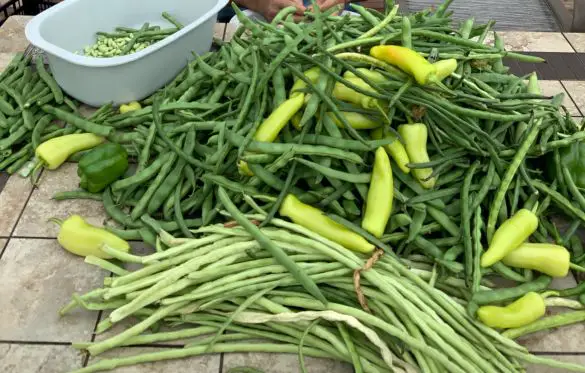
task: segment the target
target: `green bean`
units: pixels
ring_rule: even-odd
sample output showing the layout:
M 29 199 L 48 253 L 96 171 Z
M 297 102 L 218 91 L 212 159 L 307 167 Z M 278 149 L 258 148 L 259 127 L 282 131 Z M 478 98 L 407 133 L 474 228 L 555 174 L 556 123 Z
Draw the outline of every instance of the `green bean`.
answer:
M 173 192 L 177 185 L 181 184 L 183 170 L 187 163 L 181 159 L 175 164 L 173 169 L 164 180 L 162 183 L 150 198 L 148 205 L 146 210 L 148 214 L 152 214 L 159 209 L 159 208 Z M 193 151 L 195 140 L 195 131 L 193 130 L 188 132 L 185 140 L 184 151 L 188 154 L 192 153 Z
M 413 48 L 412 43 L 412 29 L 409 17 L 407 16 L 403 16 L 402 19 L 402 46 L 411 49 Z
M 62 90 L 54 79 L 46 70 L 44 66 L 43 58 L 39 55 L 36 60 L 36 66 L 37 72 L 41 78 L 50 89 L 55 100 L 57 104 L 62 104 L 64 100 L 64 96 Z
M 276 176 L 272 173 L 263 167 L 259 165 L 253 164 L 248 165 L 254 175 L 265 184 L 276 190 L 281 191 L 285 188 L 286 182 L 281 180 L 278 176 Z M 292 193 L 298 196 L 303 193 L 303 191 L 293 186 L 292 187 Z
M 429 204 L 427 207 L 427 211 L 430 216 L 438 223 L 450 234 L 455 237 L 458 237 L 460 234 L 460 227 L 451 220 L 449 216 L 439 209 Z
M 4 138 L 0 140 L 0 151 L 8 149 L 16 143 L 20 141 L 22 138 L 28 134 L 28 129 L 22 126 L 12 133 L 7 137 Z
M 59 192 L 53 195 L 52 199 L 60 201 L 62 200 L 81 199 L 100 201 L 100 202 L 104 200 L 102 194 L 96 193 L 92 193 L 82 190 L 75 191 Z
M 73 125 L 78 128 L 90 133 L 105 137 L 109 136 L 113 132 L 113 127 L 93 123 L 72 113 L 69 113 L 61 109 L 48 105 L 42 106 L 43 111 L 54 116 L 59 119 Z
M 413 242 L 418 235 L 419 235 L 427 215 L 426 206 L 427 205 L 422 204 L 418 205 L 413 205 L 414 213 L 410 222 L 409 233 L 408 237 L 406 241 L 407 244 Z
M 576 207 L 565 197 L 560 193 L 556 191 L 542 182 L 538 180 L 533 180 L 533 184 L 537 189 L 546 194 L 550 196 L 557 204 L 561 208 L 566 211 L 570 214 L 584 222 L 585 222 L 585 213 L 580 209 Z
M 318 95 L 320 98 L 328 107 L 342 124 L 345 129 L 357 140 L 361 142 L 365 143 L 365 141 L 353 127 L 348 123 L 346 118 L 340 111 L 330 98 L 321 90 L 316 87 L 314 87 L 305 75 L 293 66 L 287 63 L 285 64 L 293 73 L 297 78 L 304 81 L 308 86 L 312 88 L 312 92 Z
M 192 155 L 186 153 L 171 140 L 167 135 L 162 128 L 161 118 L 159 112 L 160 102 L 160 98 L 156 98 L 154 103 L 152 107 L 153 122 L 156 126 L 157 132 L 166 145 L 170 147 L 173 153 L 177 155 L 186 161 L 186 162 L 195 167 L 202 168 L 209 171 L 212 170 L 210 166 L 193 157 Z
M 534 142 L 540 130 L 540 125 L 541 121 L 532 119 L 532 126 L 526 136 L 509 166 L 501 182 L 491 207 L 487 225 L 486 227 L 488 239 L 490 242 L 495 230 L 496 222 L 499 211 L 500 212 L 503 200 L 513 178 L 524 159 L 527 153 Z
M 165 164 L 169 163 L 169 162 L 173 157 L 172 153 L 167 153 L 156 159 L 153 163 L 146 168 L 139 172 L 127 178 L 123 179 L 117 181 L 112 184 L 112 191 L 117 192 L 122 190 L 128 188 L 140 185 L 144 183 L 149 180 L 157 174 Z
M 171 153 L 171 156 L 167 158 L 166 162 L 162 166 L 159 171 L 152 183 L 148 186 L 146 193 L 142 197 L 139 202 L 137 206 L 135 206 L 130 215 L 131 220 L 136 220 L 142 216 L 147 210 L 150 202 L 153 197 L 158 189 L 164 181 L 167 176 L 171 171 L 171 169 L 175 163 L 177 156 L 175 153 Z
M 271 143 L 252 141 L 247 147 L 247 151 L 268 154 L 283 154 L 289 152 L 293 152 L 297 155 L 319 156 L 336 158 L 356 163 L 363 163 L 363 158 L 355 153 L 344 151 L 340 149 L 323 146 L 287 143 Z M 231 132 L 226 133 L 227 138 L 234 146 L 238 147 L 243 143 L 244 139 L 243 137 L 230 131 Z
M 14 56 L 9 63 L 0 74 L 0 82 L 2 81 L 9 76 L 9 74 L 13 72 L 14 69 L 18 67 L 23 66 L 22 62 L 24 58 L 24 54 L 21 52 L 17 52 Z
M 476 254 L 474 253 L 471 229 L 472 211 L 469 209 L 470 205 L 470 189 L 472 181 L 476 171 L 480 164 L 477 160 L 468 170 L 461 188 L 461 234 L 465 249 L 464 255 L 465 263 L 466 279 L 468 286 L 472 284 L 472 277 L 474 270 L 474 265 Z
M 414 192 L 419 195 L 424 195 L 429 192 L 424 190 L 424 189 L 418 182 L 414 180 L 412 176 L 401 171 L 397 166 L 395 168 L 393 165 L 393 173 L 396 178 L 401 182 L 407 185 Z M 443 202 L 437 199 L 432 200 L 428 201 L 429 205 L 430 205 L 439 209 L 442 209 L 446 206 Z
M 295 158 L 296 161 L 326 176 L 336 179 L 358 184 L 360 183 L 365 184 L 369 183 L 371 179 L 371 174 L 367 173 L 355 174 L 351 174 L 341 171 L 322 166 L 320 164 L 313 162 L 300 158 Z
M 522 296 L 528 292 L 537 292 L 545 290 L 550 284 L 552 280 L 549 276 L 542 275 L 534 281 L 522 284 L 513 288 L 506 288 L 493 290 L 481 291 L 474 293 L 471 301 L 480 305 L 493 304 L 513 300 Z
M 164 18 L 175 26 L 179 30 L 183 28 L 184 26 L 168 13 L 163 11 L 162 16 Z
M 284 266 L 291 274 L 308 292 L 326 306 L 327 301 L 313 280 L 306 274 L 304 270 L 291 260 L 285 252 L 265 235 L 243 215 L 239 211 L 230 199 L 227 193 L 220 185 L 218 188 L 218 197 L 224 207 L 237 222 L 251 235 L 257 240 L 260 245 L 273 255 L 277 262 Z
M 585 198 L 575 183 L 568 168 L 563 166 L 562 170 L 564 179 L 568 189 L 572 196 L 577 202 L 582 210 L 585 210 Z
M 2 111 L 5 115 L 9 116 L 13 116 L 16 115 L 16 111 L 15 110 L 10 103 L 6 101 L 0 97 L 0 111 Z
M 119 208 L 114 202 L 113 200 L 111 188 L 106 188 L 103 193 L 103 202 L 104 208 L 108 216 L 118 223 L 124 226 L 132 228 L 141 228 L 142 224 L 131 219 L 130 216 Z
M 29 162 L 32 155 L 33 154 L 29 152 L 28 154 L 21 158 L 16 160 L 13 164 L 6 168 L 6 172 L 11 175 L 19 171 L 25 164 Z

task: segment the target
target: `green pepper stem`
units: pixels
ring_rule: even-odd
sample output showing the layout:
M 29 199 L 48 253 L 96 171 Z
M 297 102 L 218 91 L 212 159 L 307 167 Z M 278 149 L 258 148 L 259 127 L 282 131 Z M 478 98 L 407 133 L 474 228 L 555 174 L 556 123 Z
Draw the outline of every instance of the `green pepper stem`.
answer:
M 41 159 L 37 159 L 37 161 L 34 167 L 30 173 L 30 177 L 31 183 L 34 187 L 38 186 L 38 182 L 40 173 L 38 172 L 45 164 L 45 162 Z
M 581 272 L 585 272 L 585 267 L 581 266 L 571 262 L 569 265 L 569 267 L 573 270 Z
M 534 205 L 531 210 L 532 214 L 533 212 L 535 215 L 538 210 L 539 205 L 539 201 L 536 201 L 534 204 Z
M 585 309 L 585 307 L 580 301 L 570 299 L 555 297 L 553 298 L 549 298 L 545 300 L 545 303 L 547 307 L 558 307 L 569 308 L 575 310 L 581 310 Z
M 540 294 L 543 299 L 545 299 L 552 296 L 559 296 L 559 292 L 555 291 L 547 291 Z

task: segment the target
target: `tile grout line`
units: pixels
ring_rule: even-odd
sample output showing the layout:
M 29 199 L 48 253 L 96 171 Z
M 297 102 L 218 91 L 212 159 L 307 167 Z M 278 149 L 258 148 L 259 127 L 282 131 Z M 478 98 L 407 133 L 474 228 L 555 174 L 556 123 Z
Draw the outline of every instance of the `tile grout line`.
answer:
M 4 247 L 0 253 L 0 260 L 1 260 L 5 252 L 9 242 L 12 238 L 12 236 L 14 233 L 19 222 L 22 217 L 27 206 L 32 196 L 32 195 L 37 188 L 33 183 L 33 187 L 29 193 L 29 194 L 26 199 L 26 201 L 21 210 L 16 221 L 13 226 L 7 241 Z M 39 174 L 39 178 L 42 176 L 43 172 L 42 170 Z
M 564 84 L 562 80 L 559 80 L 560 83 L 562 87 L 566 92 L 572 103 L 574 104 L 577 111 L 580 115 L 581 116 L 583 116 L 585 113 L 582 112 L 580 107 L 579 106 L 573 98 L 566 86 Z
M 0 344 L 5 344 L 26 345 L 37 345 L 58 346 L 70 346 L 73 344 L 70 342 L 66 342 L 44 341 L 30 341 L 10 340 L 0 340 Z
M 219 365 L 219 373 L 223 373 L 224 356 L 224 353 L 222 353 L 220 354 Z
M 90 340 L 90 342 L 95 342 L 96 335 L 96 331 L 101 319 L 103 312 L 103 310 L 99 310 L 98 313 L 94 326 Z M 90 356 L 88 352 L 86 350 L 85 355 L 82 363 L 82 367 L 86 367 L 88 365 Z M 112 275 L 112 273 L 110 273 L 110 278 Z
M 561 32 L 561 34 L 563 37 L 567 42 L 573 50 L 575 52 L 573 53 L 578 53 L 578 52 L 575 48 L 571 42 L 567 37 L 564 32 Z

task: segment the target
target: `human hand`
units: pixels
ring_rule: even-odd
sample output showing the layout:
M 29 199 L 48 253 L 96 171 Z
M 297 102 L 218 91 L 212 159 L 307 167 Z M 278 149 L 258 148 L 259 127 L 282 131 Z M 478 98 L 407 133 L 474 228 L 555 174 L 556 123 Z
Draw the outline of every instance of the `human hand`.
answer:
M 287 7 L 296 7 L 297 9 L 296 16 L 302 16 L 306 9 L 303 4 L 303 0 L 242 0 L 238 2 L 252 10 L 261 14 L 269 21 L 273 19 L 279 11 Z
M 317 0 L 316 2 L 320 9 L 324 11 L 334 6 L 339 5 L 345 5 L 346 1 L 344 0 Z

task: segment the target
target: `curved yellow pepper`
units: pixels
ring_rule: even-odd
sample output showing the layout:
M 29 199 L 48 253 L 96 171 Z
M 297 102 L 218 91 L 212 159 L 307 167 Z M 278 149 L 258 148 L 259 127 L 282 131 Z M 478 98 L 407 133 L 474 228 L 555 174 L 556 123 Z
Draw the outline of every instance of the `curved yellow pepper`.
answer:
M 527 325 L 537 320 L 545 315 L 546 309 L 545 301 L 542 296 L 534 292 L 530 292 L 525 295 L 514 302 L 504 307 L 496 306 L 483 306 L 478 309 L 477 314 L 480 321 L 486 325 L 493 328 L 515 328 Z
M 393 45 L 384 45 L 382 46 L 375 46 L 370 51 L 370 55 L 375 58 L 393 65 L 408 73 L 415 78 L 418 84 L 425 85 L 437 81 L 437 74 L 436 67 L 415 51 L 405 47 Z
M 104 138 L 90 133 L 82 133 L 80 134 L 72 134 L 54 138 L 46 141 L 39 145 L 35 151 L 36 157 L 41 160 L 45 167 L 50 170 L 54 170 L 61 166 L 71 155 L 81 151 L 90 149 L 100 144 L 104 141 Z
M 387 152 L 393 159 L 404 173 L 408 174 L 410 170 L 407 165 L 411 162 L 405 147 L 395 135 L 391 133 L 386 134 L 386 138 L 391 138 L 395 140 L 391 143 L 384 146 L 384 147 Z M 384 132 L 383 128 L 379 128 L 371 132 L 372 138 L 376 140 L 381 140 L 384 136 Z
M 377 100 L 374 98 L 358 92 L 351 88 L 339 82 L 337 82 L 334 86 L 332 94 L 336 99 L 343 101 L 349 102 L 354 104 L 359 105 L 366 109 L 375 107 Z M 364 90 L 372 92 L 376 92 L 370 85 L 363 80 L 359 78 L 349 78 L 348 81 L 356 86 L 360 87 Z
M 433 64 L 435 67 L 437 72 L 436 73 L 437 81 L 442 81 L 456 71 L 458 64 L 456 59 L 447 59 L 438 61 Z
M 347 122 L 352 126 L 350 127 L 360 130 L 373 129 L 381 127 L 383 123 L 379 121 L 375 121 L 363 114 L 355 112 L 340 112 L 345 118 Z M 337 127 L 344 128 L 343 123 L 338 119 L 336 115 L 331 112 L 326 113 L 333 121 Z
M 126 241 L 107 231 L 89 224 L 80 216 L 76 215 L 72 215 L 63 222 L 54 219 L 52 220 L 60 225 L 60 230 L 57 239 L 60 245 L 68 251 L 76 255 L 83 256 L 93 256 L 105 259 L 113 258 L 101 250 L 104 245 L 126 253 L 130 250 L 130 245 Z
M 302 107 L 304 103 L 305 94 L 298 94 L 284 102 L 273 111 L 270 115 L 259 127 L 254 136 L 254 140 L 265 142 L 273 142 L 278 136 L 280 132 L 284 127 Z
M 279 211 L 280 215 L 291 219 L 294 223 L 304 227 L 328 239 L 341 245 L 350 250 L 365 253 L 370 253 L 376 248 L 361 236 L 351 231 L 328 217 L 320 210 L 304 203 L 299 200 L 296 196 L 289 194 L 284 200 Z
M 380 238 L 384 233 L 392 212 L 394 193 L 393 177 L 391 165 L 388 155 L 383 147 L 379 147 L 376 151 L 374 164 L 370 186 L 367 195 L 366 207 L 361 227 L 376 237 Z
M 387 82 L 389 80 L 383 74 L 377 71 L 364 68 L 357 68 L 356 70 L 366 77 L 368 78 L 368 80 L 374 83 L 379 84 Z M 343 76 L 346 79 L 356 79 L 354 78 L 360 79 L 357 75 L 350 71 L 346 71 Z
M 124 104 L 120 106 L 119 111 L 122 115 L 123 114 L 133 111 L 140 110 L 142 107 L 140 103 L 136 101 L 134 101 L 127 104 Z
M 290 91 L 289 97 L 292 98 L 300 94 L 304 94 L 303 90 L 307 87 L 307 83 L 300 79 L 295 79 L 293 86 Z M 308 79 L 311 83 L 315 84 L 318 80 L 320 75 L 320 67 L 314 67 L 304 72 L 304 74 Z
M 427 150 L 428 129 L 425 124 L 419 123 L 414 124 L 409 124 L 398 126 L 398 132 L 404 141 L 406 150 L 411 163 L 415 164 L 420 163 L 428 163 L 430 160 Z M 430 178 L 433 172 L 433 168 L 412 169 L 413 174 L 422 186 L 427 189 L 433 188 L 436 182 L 436 178 L 434 177 Z
M 505 256 L 501 261 L 506 265 L 512 267 L 530 269 L 535 270 L 553 277 L 564 277 L 568 274 L 570 267 L 570 252 L 565 248 L 558 245 L 544 243 L 523 243 L 516 249 Z
M 508 254 L 518 248 L 535 232 L 538 226 L 538 218 L 532 211 L 525 209 L 521 209 L 513 216 L 500 225 L 494 234 L 487 251 L 481 256 L 481 267 L 488 267 L 503 259 Z

